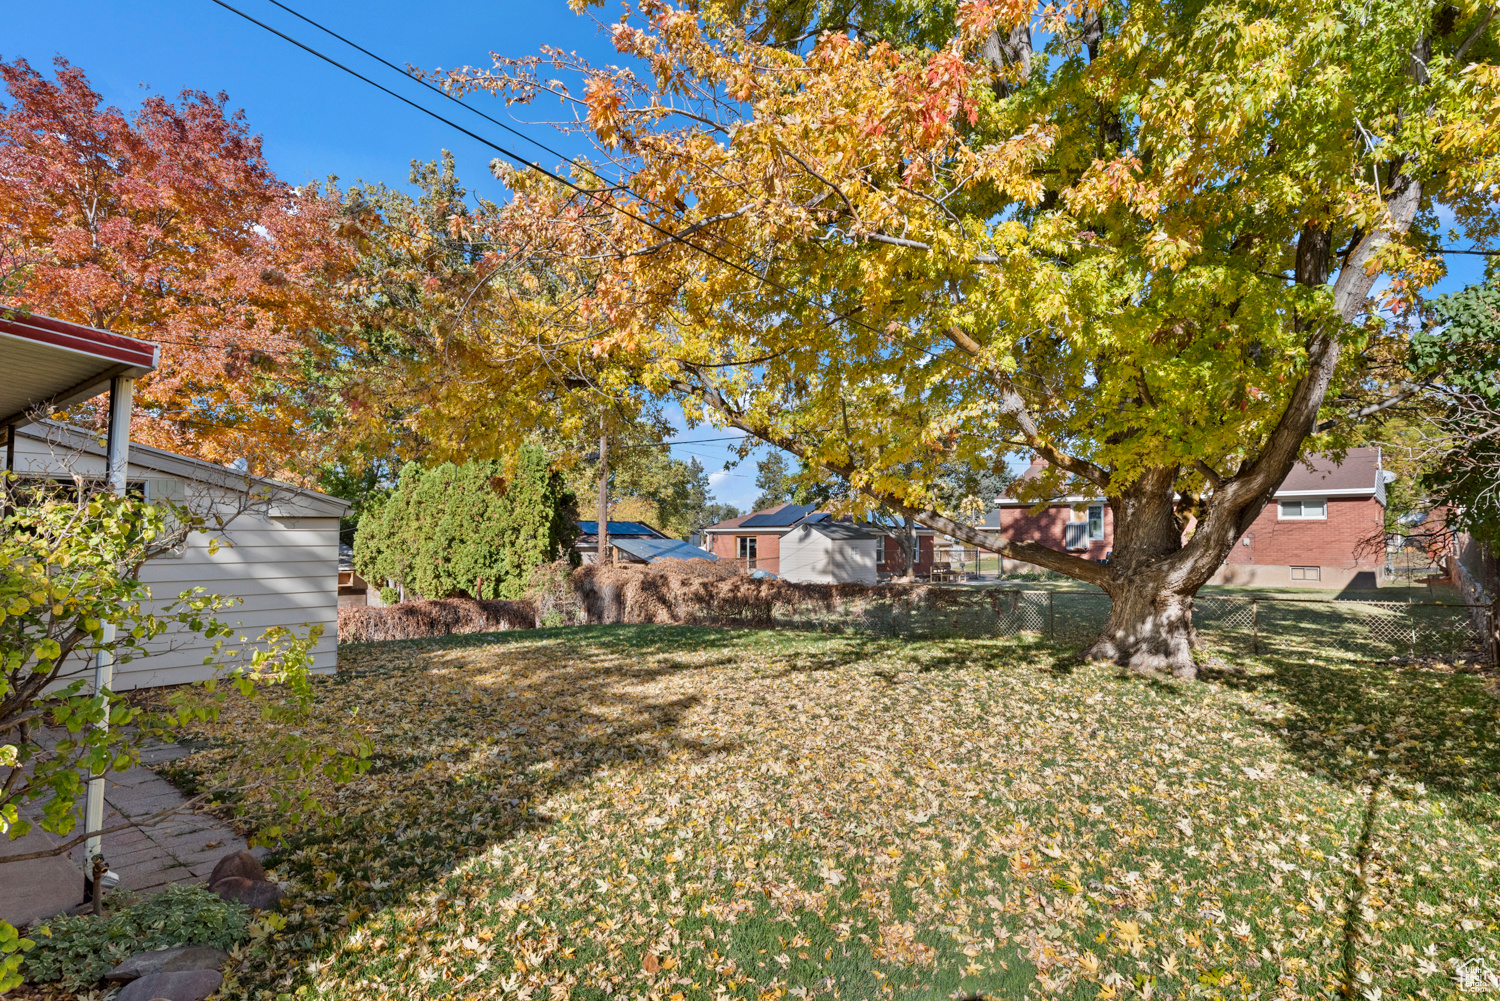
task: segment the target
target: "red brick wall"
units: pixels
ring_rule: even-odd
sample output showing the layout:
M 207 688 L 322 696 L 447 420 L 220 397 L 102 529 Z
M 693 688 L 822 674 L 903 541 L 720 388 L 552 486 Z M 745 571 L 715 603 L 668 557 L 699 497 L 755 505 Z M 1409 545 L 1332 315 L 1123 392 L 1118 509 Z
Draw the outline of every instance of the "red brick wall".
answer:
M 896 537 L 887 535 L 884 544 L 885 560 L 877 565 L 877 573 L 904 574 L 906 569 L 898 562 L 901 554 L 900 544 Z M 919 574 L 929 573 L 933 559 L 933 537 L 919 535 L 917 539 L 918 545 L 915 572 Z
M 766 570 L 772 573 L 779 573 L 779 552 L 780 534 L 757 534 L 757 555 L 756 568 Z M 707 534 L 708 543 L 704 548 L 720 558 L 733 560 L 738 558 L 738 538 L 742 535 L 752 535 L 752 532 L 737 533 L 721 532 Z
M 757 550 L 758 556 L 756 567 L 775 574 L 780 574 L 779 559 L 779 544 L 782 537 L 778 534 L 767 535 L 763 534 L 758 536 Z
M 1375 498 L 1328 498 L 1326 520 L 1279 520 L 1279 504 L 1274 500 L 1268 503 L 1226 559 L 1227 564 L 1256 564 L 1286 566 L 1358 567 L 1369 568 L 1383 566 L 1383 545 L 1361 546 L 1370 539 L 1383 537 L 1384 511 Z M 1242 545 L 1245 538 L 1250 539 L 1251 546 Z
M 1034 513 L 1030 507 L 1001 507 L 1001 534 L 1016 541 L 1034 541 L 1055 550 L 1065 550 L 1065 525 L 1073 521 L 1073 510 L 1069 505 L 1057 504 L 1048 506 Z M 1102 559 L 1113 547 L 1113 512 L 1109 504 L 1104 504 L 1104 540 L 1090 541 L 1087 552 L 1077 551 L 1077 555 L 1094 560 Z

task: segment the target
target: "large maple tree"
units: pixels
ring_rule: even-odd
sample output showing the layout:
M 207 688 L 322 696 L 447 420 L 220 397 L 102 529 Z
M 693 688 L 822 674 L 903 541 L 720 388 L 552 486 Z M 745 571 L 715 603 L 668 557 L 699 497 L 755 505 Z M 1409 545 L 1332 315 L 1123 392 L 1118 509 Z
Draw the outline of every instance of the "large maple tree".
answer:
M 104 105 L 80 69 L 58 58 L 52 80 L 21 59 L 0 65 L 9 100 L 0 115 L 0 304 L 153 340 L 162 346 L 160 368 L 139 382 L 132 434 L 138 441 L 193 452 L 216 462 L 256 454 L 285 457 L 298 451 L 297 420 L 279 383 L 304 365 L 316 331 L 338 328 L 343 300 L 340 285 L 351 269 L 351 247 L 336 236 L 341 199 L 314 186 L 294 190 L 273 175 L 242 113 L 226 113 L 226 96 L 186 90 L 176 102 L 151 94 L 132 115 Z
M 1391 323 L 1442 273 L 1440 220 L 1470 239 L 1494 237 L 1500 144 L 1500 73 L 1494 23 L 1478 4 L 1174 2 L 1034 5 L 1023 0 L 972 0 L 959 5 L 950 38 L 937 47 L 877 41 L 858 31 L 827 31 L 808 47 L 763 45 L 725 16 L 643 0 L 611 30 L 630 67 L 592 67 L 563 52 L 443 75 L 454 93 L 488 89 L 512 102 L 557 97 L 574 107 L 595 159 L 571 165 L 567 183 L 496 162 L 516 197 L 485 224 L 516 282 L 446 336 L 463 344 L 464 367 L 429 381 L 433 404 L 417 417 L 436 443 L 522 434 L 538 420 L 586 423 L 589 407 L 641 395 L 676 396 L 690 416 L 744 429 L 873 499 L 973 544 L 1099 585 L 1114 599 L 1109 623 L 1088 652 L 1147 670 L 1196 673 L 1193 600 L 1301 454 L 1348 445 L 1362 423 L 1412 391 L 1391 380 L 1403 324 Z M 1005 455 L 1041 455 L 1051 473 L 1025 486 L 1035 498 L 1082 489 L 1105 496 L 1116 514 L 1113 559 L 1106 565 L 964 524 L 937 499 L 940 469 L 988 467 Z M 584 79 L 579 93 L 558 82 L 571 71 Z

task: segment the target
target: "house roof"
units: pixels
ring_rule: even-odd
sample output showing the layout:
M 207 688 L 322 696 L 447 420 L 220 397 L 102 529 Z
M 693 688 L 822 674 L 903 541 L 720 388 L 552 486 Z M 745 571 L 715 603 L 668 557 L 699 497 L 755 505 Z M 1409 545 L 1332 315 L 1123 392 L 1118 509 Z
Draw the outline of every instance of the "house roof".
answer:
M 804 524 L 836 523 L 829 513 L 818 511 L 811 505 L 784 504 L 720 522 L 704 528 L 702 532 L 734 532 L 753 529 L 765 534 L 782 531 Z M 918 534 L 935 534 L 935 530 L 920 524 L 916 527 Z M 864 525 L 866 529 L 874 533 L 871 538 L 883 533 L 875 526 Z M 793 512 L 800 512 L 796 518 L 788 520 Z
M 0 383 L 0 426 L 4 426 L 38 408 L 57 409 L 86 400 L 108 389 L 111 379 L 120 376 L 139 377 L 156 368 L 160 350 L 155 344 L 71 322 L 0 308 L 0 360 L 10 377 Z
M 877 535 L 854 523 L 834 521 L 819 521 L 810 523 L 806 527 L 831 539 L 846 540 L 871 540 L 876 539 Z
M 610 544 L 615 548 L 649 562 L 653 562 L 659 559 L 699 559 L 717 561 L 718 557 L 702 549 L 679 540 L 664 538 L 627 537 L 615 540 L 612 534 Z
M 1380 446 L 1349 448 L 1341 464 L 1324 455 L 1313 455 L 1295 464 L 1274 495 L 1278 497 L 1299 496 L 1374 496 L 1383 498 Z M 1010 496 L 1002 496 L 996 500 L 1001 507 L 1094 503 L 1104 501 L 1103 496 L 1069 495 L 1037 501 L 1023 501 Z M 1047 467 L 1043 460 L 1034 460 L 1018 480 L 1035 479 Z M 983 525 L 999 525 L 998 510 L 992 510 L 986 514 Z
M 1297 463 L 1277 490 L 1276 496 L 1324 494 L 1376 495 L 1381 478 L 1381 450 L 1377 445 L 1349 449 L 1341 463 L 1336 464 L 1327 456 L 1313 455 Z
M 704 528 L 704 532 L 727 531 L 746 527 L 746 523 L 763 515 L 769 515 L 788 505 L 780 505 L 776 507 L 763 509 L 720 522 Z
M 271 510 L 274 517 L 341 517 L 353 507 L 349 502 L 320 492 L 269 478 L 245 474 L 199 459 L 132 442 L 129 454 L 128 466 L 226 489 L 248 492 L 253 489 L 263 491 L 271 501 Z M 17 427 L 17 435 L 81 454 L 104 458 L 105 450 L 95 434 L 85 429 L 50 420 Z
M 801 521 L 815 511 L 816 505 L 801 505 L 793 503 L 788 503 L 767 511 L 754 513 L 739 524 L 744 528 L 757 527 L 789 527 Z
M 612 537 L 637 537 L 666 538 L 665 534 L 644 523 L 631 521 L 611 521 L 607 522 L 608 533 Z M 576 522 L 581 534 L 588 536 L 597 536 L 598 530 L 598 520 Z

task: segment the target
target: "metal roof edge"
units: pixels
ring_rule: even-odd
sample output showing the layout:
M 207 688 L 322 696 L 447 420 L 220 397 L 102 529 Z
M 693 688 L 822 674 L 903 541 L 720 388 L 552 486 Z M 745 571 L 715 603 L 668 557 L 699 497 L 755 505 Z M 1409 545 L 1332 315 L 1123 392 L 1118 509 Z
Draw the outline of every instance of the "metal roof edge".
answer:
M 226 467 L 203 460 L 132 442 L 130 446 L 129 464 L 211 485 L 232 488 L 251 482 L 290 493 L 317 506 L 333 509 L 324 516 L 341 517 L 353 508 L 351 503 L 324 493 L 267 477 L 238 473 Z M 41 441 L 49 440 L 47 435 L 34 430 L 43 425 L 56 430 L 71 439 L 62 443 L 86 454 L 105 457 L 105 450 L 91 431 L 56 421 L 46 420 L 16 426 L 17 434 Z M 216 474 L 213 478 L 203 475 L 209 472 Z
M 1273 498 L 1310 497 L 1376 497 L 1378 492 L 1376 487 L 1371 487 L 1295 490 L 1286 491 L 1280 490 L 1273 494 Z
M 20 312 L 10 307 L 0 307 L 0 335 L 41 343 L 69 352 L 101 358 L 138 369 L 135 375 L 144 375 L 158 366 L 161 348 L 157 343 L 55 318 Z

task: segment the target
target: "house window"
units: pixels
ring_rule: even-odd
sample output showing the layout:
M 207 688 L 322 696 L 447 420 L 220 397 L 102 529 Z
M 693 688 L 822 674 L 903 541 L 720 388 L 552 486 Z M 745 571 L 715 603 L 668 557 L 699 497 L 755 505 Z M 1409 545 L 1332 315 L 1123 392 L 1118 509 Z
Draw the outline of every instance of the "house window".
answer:
M 1327 519 L 1326 501 L 1322 499 L 1304 499 L 1302 500 L 1283 500 L 1279 502 L 1279 520 L 1290 520 Z
M 1104 541 L 1104 506 L 1100 504 L 1088 506 L 1088 538 L 1092 541 Z
M 757 538 L 753 536 L 742 536 L 737 538 L 737 558 L 744 561 L 747 569 L 755 569 L 757 556 Z
M 1291 572 L 1291 580 L 1296 581 L 1321 581 L 1321 567 L 1302 567 L 1294 566 L 1290 568 Z
M 885 546 L 886 540 L 884 536 L 877 537 L 876 558 L 877 566 L 885 564 Z

